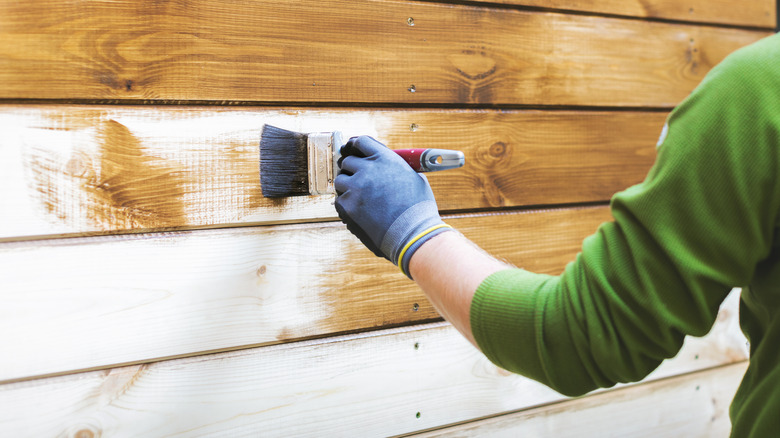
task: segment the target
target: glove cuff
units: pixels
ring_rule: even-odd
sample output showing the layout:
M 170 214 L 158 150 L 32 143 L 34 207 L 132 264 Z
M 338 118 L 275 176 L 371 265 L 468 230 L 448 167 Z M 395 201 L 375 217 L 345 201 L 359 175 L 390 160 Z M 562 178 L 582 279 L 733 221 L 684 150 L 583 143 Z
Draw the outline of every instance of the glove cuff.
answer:
M 414 252 L 424 243 L 431 238 L 443 232 L 452 230 L 451 226 L 442 222 L 423 231 L 409 240 L 399 253 L 398 259 L 395 261 L 402 273 L 412 280 L 413 279 L 409 270 L 409 263 Z
M 438 213 L 438 209 L 434 200 L 427 200 L 416 204 L 410 207 L 396 218 L 394 222 L 390 225 L 382 239 L 379 249 L 386 258 L 398 266 L 399 262 L 399 255 L 402 248 L 415 237 L 420 235 L 424 230 L 428 230 L 432 227 L 443 223 Z

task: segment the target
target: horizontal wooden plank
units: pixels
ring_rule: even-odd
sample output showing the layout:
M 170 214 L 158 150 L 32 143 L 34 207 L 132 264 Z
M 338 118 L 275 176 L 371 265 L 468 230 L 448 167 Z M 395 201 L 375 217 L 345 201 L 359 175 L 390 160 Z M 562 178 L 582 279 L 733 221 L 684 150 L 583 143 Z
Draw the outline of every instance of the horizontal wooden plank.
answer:
M 414 436 L 418 438 L 446 437 L 451 438 L 483 437 L 504 438 L 548 436 L 560 438 L 599 437 L 667 438 L 718 437 L 729 437 L 730 431 L 729 406 L 749 362 L 735 364 L 672 378 L 593 395 L 589 397 L 558 403 L 543 407 Z
M 188 435 L 273 436 L 388 436 L 412 432 L 557 401 L 564 397 L 539 384 L 495 368 L 448 324 L 350 336 L 344 338 L 282 345 L 32 381 L 0 385 L 0 403 L 4 414 L 0 421 L 0 436 L 69 436 L 87 435 L 112 437 Z M 697 340 L 705 345 L 697 357 L 687 344 L 679 357 L 666 362 L 650 378 L 655 379 L 704 369 L 714 364 L 703 356 L 728 344 L 732 355 L 744 360 L 744 339 L 739 332 L 709 337 Z M 720 355 L 714 358 L 717 364 L 731 363 L 732 357 Z
M 0 1 L 0 99 L 62 99 L 281 102 L 339 102 L 429 104 L 560 105 L 670 107 L 680 102 L 715 64 L 731 52 L 772 33 L 745 30 L 471 6 L 384 0 L 329 2 L 302 0 L 294 2 L 258 1 L 225 6 L 206 0 L 162 3 L 140 9 L 134 1 L 66 3 L 53 0 L 15 1 Z
M 546 204 L 606 201 L 612 194 L 642 180 L 655 158 L 655 144 L 666 114 L 654 112 L 490 111 L 429 110 L 284 110 L 86 106 L 45 106 L 9 105 L 0 107 L 0 212 L 0 241 L 28 237 L 207 227 L 336 218 L 332 196 L 302 197 L 273 200 L 261 196 L 258 143 L 263 122 L 303 132 L 342 130 L 346 136 L 370 134 L 394 147 L 438 147 L 464 150 L 467 159 L 465 168 L 429 175 L 440 208 L 446 211 Z
M 668 0 L 473 0 L 479 2 L 526 6 L 635 17 L 743 26 L 773 29 L 776 23 L 776 0 L 742 0 L 737 3 L 733 0 L 688 0 L 684 1 Z
M 170 233 L 155 235 L 107 236 L 0 244 L 0 351 L 14 351 L 14 355 L 0 362 L 0 381 L 83 369 L 262 344 L 439 318 L 418 288 L 388 262 L 373 255 L 339 223 L 312 224 Z M 582 239 L 611 217 L 607 207 L 529 213 L 451 218 L 446 220 L 487 250 L 518 265 L 538 272 L 557 273 L 578 253 Z

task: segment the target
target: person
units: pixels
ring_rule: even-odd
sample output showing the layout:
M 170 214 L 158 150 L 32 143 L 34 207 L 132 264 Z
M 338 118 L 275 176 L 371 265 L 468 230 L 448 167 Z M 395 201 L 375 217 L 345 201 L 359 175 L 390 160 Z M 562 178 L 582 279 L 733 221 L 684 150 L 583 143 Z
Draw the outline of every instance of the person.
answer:
M 773 436 L 780 428 L 780 236 L 778 232 L 780 201 L 780 35 L 774 35 L 733 53 L 711 71 L 687 99 L 670 113 L 659 141 L 657 159 L 644 181 L 613 196 L 610 205 L 613 219 L 584 241 L 581 251 L 559 276 L 540 275 L 512 267 L 493 258 L 442 221 L 426 178 L 412 171 L 397 155 L 371 137 L 354 137 L 342 148 L 341 171 L 335 180 L 337 213 L 349 230 L 377 255 L 389 259 L 420 286 L 438 312 L 498 366 L 541 382 L 565 395 L 574 396 L 618 383 L 640 380 L 679 350 L 686 335 L 703 336 L 712 328 L 721 302 L 733 287 L 743 287 L 740 303 L 740 324 L 750 343 L 750 364 L 730 408 L 733 436 Z

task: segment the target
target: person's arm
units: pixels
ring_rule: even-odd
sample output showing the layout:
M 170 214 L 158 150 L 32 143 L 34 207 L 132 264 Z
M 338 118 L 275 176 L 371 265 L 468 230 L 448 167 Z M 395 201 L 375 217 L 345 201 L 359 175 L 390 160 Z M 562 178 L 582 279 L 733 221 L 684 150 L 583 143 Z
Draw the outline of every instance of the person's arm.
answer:
M 470 311 L 473 295 L 479 285 L 490 275 L 512 267 L 497 260 L 457 232 L 445 232 L 431 239 L 417 250 L 410 260 L 410 273 L 437 311 L 474 345 L 477 346 L 472 333 L 470 321 Z
M 474 342 L 492 362 L 510 371 L 535 379 L 566 395 L 580 395 L 594 389 L 642 379 L 665 359 L 676 355 L 686 335 L 706 335 L 715 320 L 719 305 L 732 287 L 749 284 L 757 265 L 772 251 L 780 207 L 780 128 L 780 81 L 775 67 L 780 51 L 777 35 L 744 50 L 713 70 L 697 90 L 670 115 L 668 132 L 655 164 L 644 182 L 616 195 L 610 203 L 614 219 L 584 241 L 582 251 L 560 276 L 538 275 L 521 269 L 502 269 L 451 232 L 439 217 L 430 187 L 394 153 L 369 137 L 351 140 L 344 152 L 343 173 L 336 178 L 336 210 L 349 229 L 378 255 L 383 255 L 401 267 L 403 272 L 418 281 L 440 311 Z
M 560 276 L 540 275 L 518 269 L 495 272 L 482 282 L 472 298 L 470 317 L 472 333 L 482 352 L 500 367 L 533 378 L 566 395 L 580 395 L 597 388 L 642 379 L 666 359 L 678 353 L 686 335 L 703 336 L 711 329 L 722 301 L 733 287 L 749 285 L 760 262 L 768 257 L 777 243 L 778 213 L 780 209 L 780 79 L 776 63 L 780 56 L 780 36 L 771 37 L 734 54 L 713 70 L 691 96 L 671 113 L 655 164 L 643 183 L 615 195 L 610 203 L 614 221 L 605 224 L 583 242 L 582 251 Z
M 495 260 L 441 220 L 432 192 L 425 177 L 415 173 L 402 158 L 371 137 L 356 137 L 350 139 L 341 151 L 343 158 L 339 164 L 341 171 L 334 182 L 338 196 L 334 207 L 350 231 L 378 256 L 386 258 L 397 265 L 401 271 L 419 284 L 437 311 L 456 327 L 476 347 L 469 320 L 472 297 L 479 284 L 492 273 L 511 267 Z

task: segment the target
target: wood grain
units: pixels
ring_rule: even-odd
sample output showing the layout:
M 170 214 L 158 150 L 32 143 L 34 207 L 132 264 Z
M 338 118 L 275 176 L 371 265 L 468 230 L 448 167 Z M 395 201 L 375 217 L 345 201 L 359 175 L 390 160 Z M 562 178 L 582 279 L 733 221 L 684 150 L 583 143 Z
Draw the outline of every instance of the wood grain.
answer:
M 47 0 L 20 1 L 0 1 L 0 99 L 50 99 L 281 102 L 338 102 L 430 104 L 568 105 L 670 108 L 680 102 L 701 80 L 708 71 L 729 53 L 772 33 L 768 32 L 468 6 L 385 0 L 334 3 L 309 0 L 290 2 L 261 1 L 227 5 L 207 0 L 161 2 L 141 8 L 133 1 L 76 3 Z
M 736 3 L 732 0 L 685 0 L 681 1 L 671 0 L 473 0 L 478 2 L 493 3 L 587 12 L 634 17 L 732 25 L 739 26 L 760 27 L 771 29 L 775 28 L 776 8 L 775 0 L 744 0 Z
M 730 435 L 729 406 L 749 362 L 740 363 L 594 395 L 585 398 L 568 401 L 432 432 L 414 435 L 415 438 L 433 438 L 437 437 L 460 438 L 488 436 L 492 438 L 539 437 L 547 436 L 560 438 L 599 437 L 667 438 L 716 437 L 726 437 Z
M 534 205 L 606 201 L 616 192 L 641 181 L 654 160 L 656 144 L 666 113 L 645 112 L 398 110 L 283 110 L 91 106 L 0 106 L 0 228 L 0 241 L 46 236 L 57 236 L 335 219 L 332 196 L 267 199 L 261 196 L 258 143 L 263 122 L 302 132 L 341 130 L 345 136 L 364 134 L 373 136 L 394 147 L 437 147 L 463 150 L 466 155 L 465 168 L 429 175 L 440 209 L 448 211 Z
M 0 363 L 0 381 L 75 370 L 228 349 L 428 320 L 439 317 L 417 287 L 388 262 L 373 255 L 339 223 L 328 223 L 154 234 L 65 239 L 0 244 L 0 351 L 13 351 L 14 355 Z M 488 251 L 528 270 L 558 274 L 580 249 L 582 239 L 612 217 L 606 207 L 452 218 L 446 220 Z
M 10 384 L 0 385 L 0 402 L 4 415 L 0 419 L 0 436 L 166 436 L 179 434 L 203 436 L 220 434 L 234 436 L 389 436 L 432 428 L 562 400 L 562 396 L 537 383 L 496 368 L 447 324 L 432 325 L 290 344 Z M 723 337 L 709 336 L 700 340 L 699 350 L 687 343 L 679 357 L 663 363 L 647 380 L 693 372 L 722 364 L 744 360 L 744 339 L 737 330 L 725 344 L 715 345 Z M 733 355 L 704 359 L 708 351 L 728 349 Z

